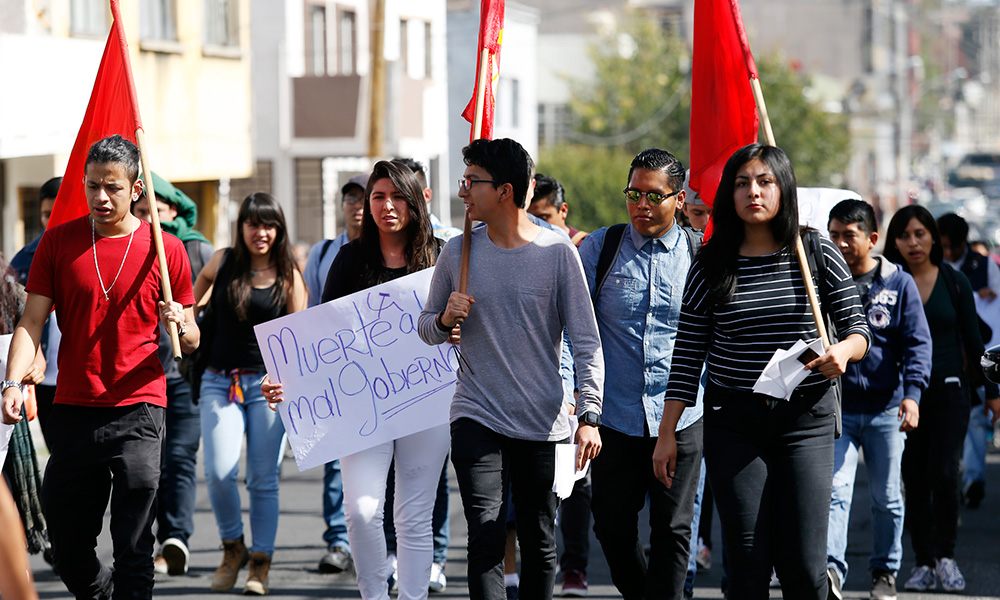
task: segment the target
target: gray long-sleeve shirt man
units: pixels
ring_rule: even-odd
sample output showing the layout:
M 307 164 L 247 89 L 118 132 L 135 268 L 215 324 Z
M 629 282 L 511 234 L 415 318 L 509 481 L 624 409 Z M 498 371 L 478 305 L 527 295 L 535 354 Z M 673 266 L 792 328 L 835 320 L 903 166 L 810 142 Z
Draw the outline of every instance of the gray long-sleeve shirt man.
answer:
M 569 437 L 570 432 L 559 370 L 562 330 L 567 329 L 574 346 L 574 358 L 579 380 L 578 412 L 593 411 L 600 414 L 604 374 L 604 364 L 596 321 L 582 266 L 575 247 L 562 237 L 544 228 L 532 242 L 515 249 L 501 249 L 490 240 L 485 227 L 473 231 L 470 258 L 468 292 L 476 301 L 461 328 L 461 352 L 472 367 L 459 372 L 455 397 L 451 409 L 451 422 L 467 417 L 502 435 L 517 439 L 555 442 Z M 450 240 L 439 257 L 426 303 L 418 322 L 420 337 L 428 344 L 441 344 L 449 336 L 436 325 L 436 315 L 445 308 L 451 292 L 457 289 L 461 251 L 461 237 Z

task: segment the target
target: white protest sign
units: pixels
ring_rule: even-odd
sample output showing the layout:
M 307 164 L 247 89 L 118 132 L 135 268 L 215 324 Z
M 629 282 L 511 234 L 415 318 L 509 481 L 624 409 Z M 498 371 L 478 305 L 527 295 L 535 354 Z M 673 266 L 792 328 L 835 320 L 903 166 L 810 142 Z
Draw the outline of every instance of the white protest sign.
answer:
M 829 212 L 836 204 L 843 200 L 850 199 L 862 200 L 861 196 L 854 191 L 829 188 L 808 188 L 798 187 L 797 191 L 800 225 L 812 227 L 820 231 L 823 236 L 828 237 L 828 230 Z
M 382 443 L 447 423 L 458 367 L 457 348 L 449 343 L 428 347 L 418 336 L 416 323 L 429 289 L 433 269 L 427 269 L 395 280 L 255 327 L 256 336 L 271 382 L 282 382 L 284 401 L 277 405 L 299 469 L 305 470 Z

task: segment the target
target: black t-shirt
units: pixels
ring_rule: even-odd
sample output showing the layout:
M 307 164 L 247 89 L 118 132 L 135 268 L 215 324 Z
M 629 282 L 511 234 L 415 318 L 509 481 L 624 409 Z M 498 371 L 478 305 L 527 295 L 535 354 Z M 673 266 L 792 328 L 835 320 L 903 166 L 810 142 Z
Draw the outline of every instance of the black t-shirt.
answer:
M 369 279 L 363 275 L 366 267 L 363 257 L 360 240 L 354 240 L 341 247 L 328 273 L 321 298 L 323 303 L 372 287 L 367 283 Z M 401 277 L 407 275 L 407 267 L 391 268 L 381 266 L 377 278 L 382 283 L 388 282 Z M 436 246 L 436 254 L 440 254 L 441 242 L 435 238 Z
M 877 264 L 876 267 L 872 269 L 868 272 L 854 277 L 853 279 L 856 287 L 857 287 L 859 297 L 864 304 L 867 300 L 874 281 L 875 275 L 879 267 Z

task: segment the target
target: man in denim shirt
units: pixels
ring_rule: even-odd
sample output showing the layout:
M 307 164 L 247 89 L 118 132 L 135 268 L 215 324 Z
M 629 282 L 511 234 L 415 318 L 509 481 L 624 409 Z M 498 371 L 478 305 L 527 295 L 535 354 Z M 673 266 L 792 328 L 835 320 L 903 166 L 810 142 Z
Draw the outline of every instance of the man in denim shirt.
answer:
M 678 457 L 677 476 L 669 489 L 654 477 L 652 459 L 661 419 L 684 286 L 697 238 L 688 234 L 675 222 L 675 212 L 684 205 L 684 166 L 665 150 L 647 149 L 633 159 L 625 192 L 630 218 L 617 253 L 594 302 L 606 366 L 604 406 L 600 431 L 604 445 L 601 454 L 592 462 L 594 528 L 609 565 L 613 581 L 624 598 L 681 598 L 687 569 L 692 520 L 703 449 L 701 402 L 685 410 L 677 426 Z M 589 234 L 579 249 L 592 295 L 598 286 L 597 267 L 608 228 Z M 650 553 L 648 566 L 638 532 L 638 515 L 649 496 L 650 506 Z

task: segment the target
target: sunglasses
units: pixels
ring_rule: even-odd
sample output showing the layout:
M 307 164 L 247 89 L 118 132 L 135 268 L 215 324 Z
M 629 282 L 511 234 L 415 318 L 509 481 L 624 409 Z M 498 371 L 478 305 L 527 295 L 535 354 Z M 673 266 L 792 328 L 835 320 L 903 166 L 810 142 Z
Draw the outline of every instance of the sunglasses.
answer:
M 681 190 L 675 191 L 669 194 L 663 194 L 656 192 L 644 192 L 626 187 L 623 191 L 626 197 L 627 202 L 633 204 L 639 203 L 644 194 L 649 203 L 653 206 L 658 206 L 669 198 L 678 194 Z

